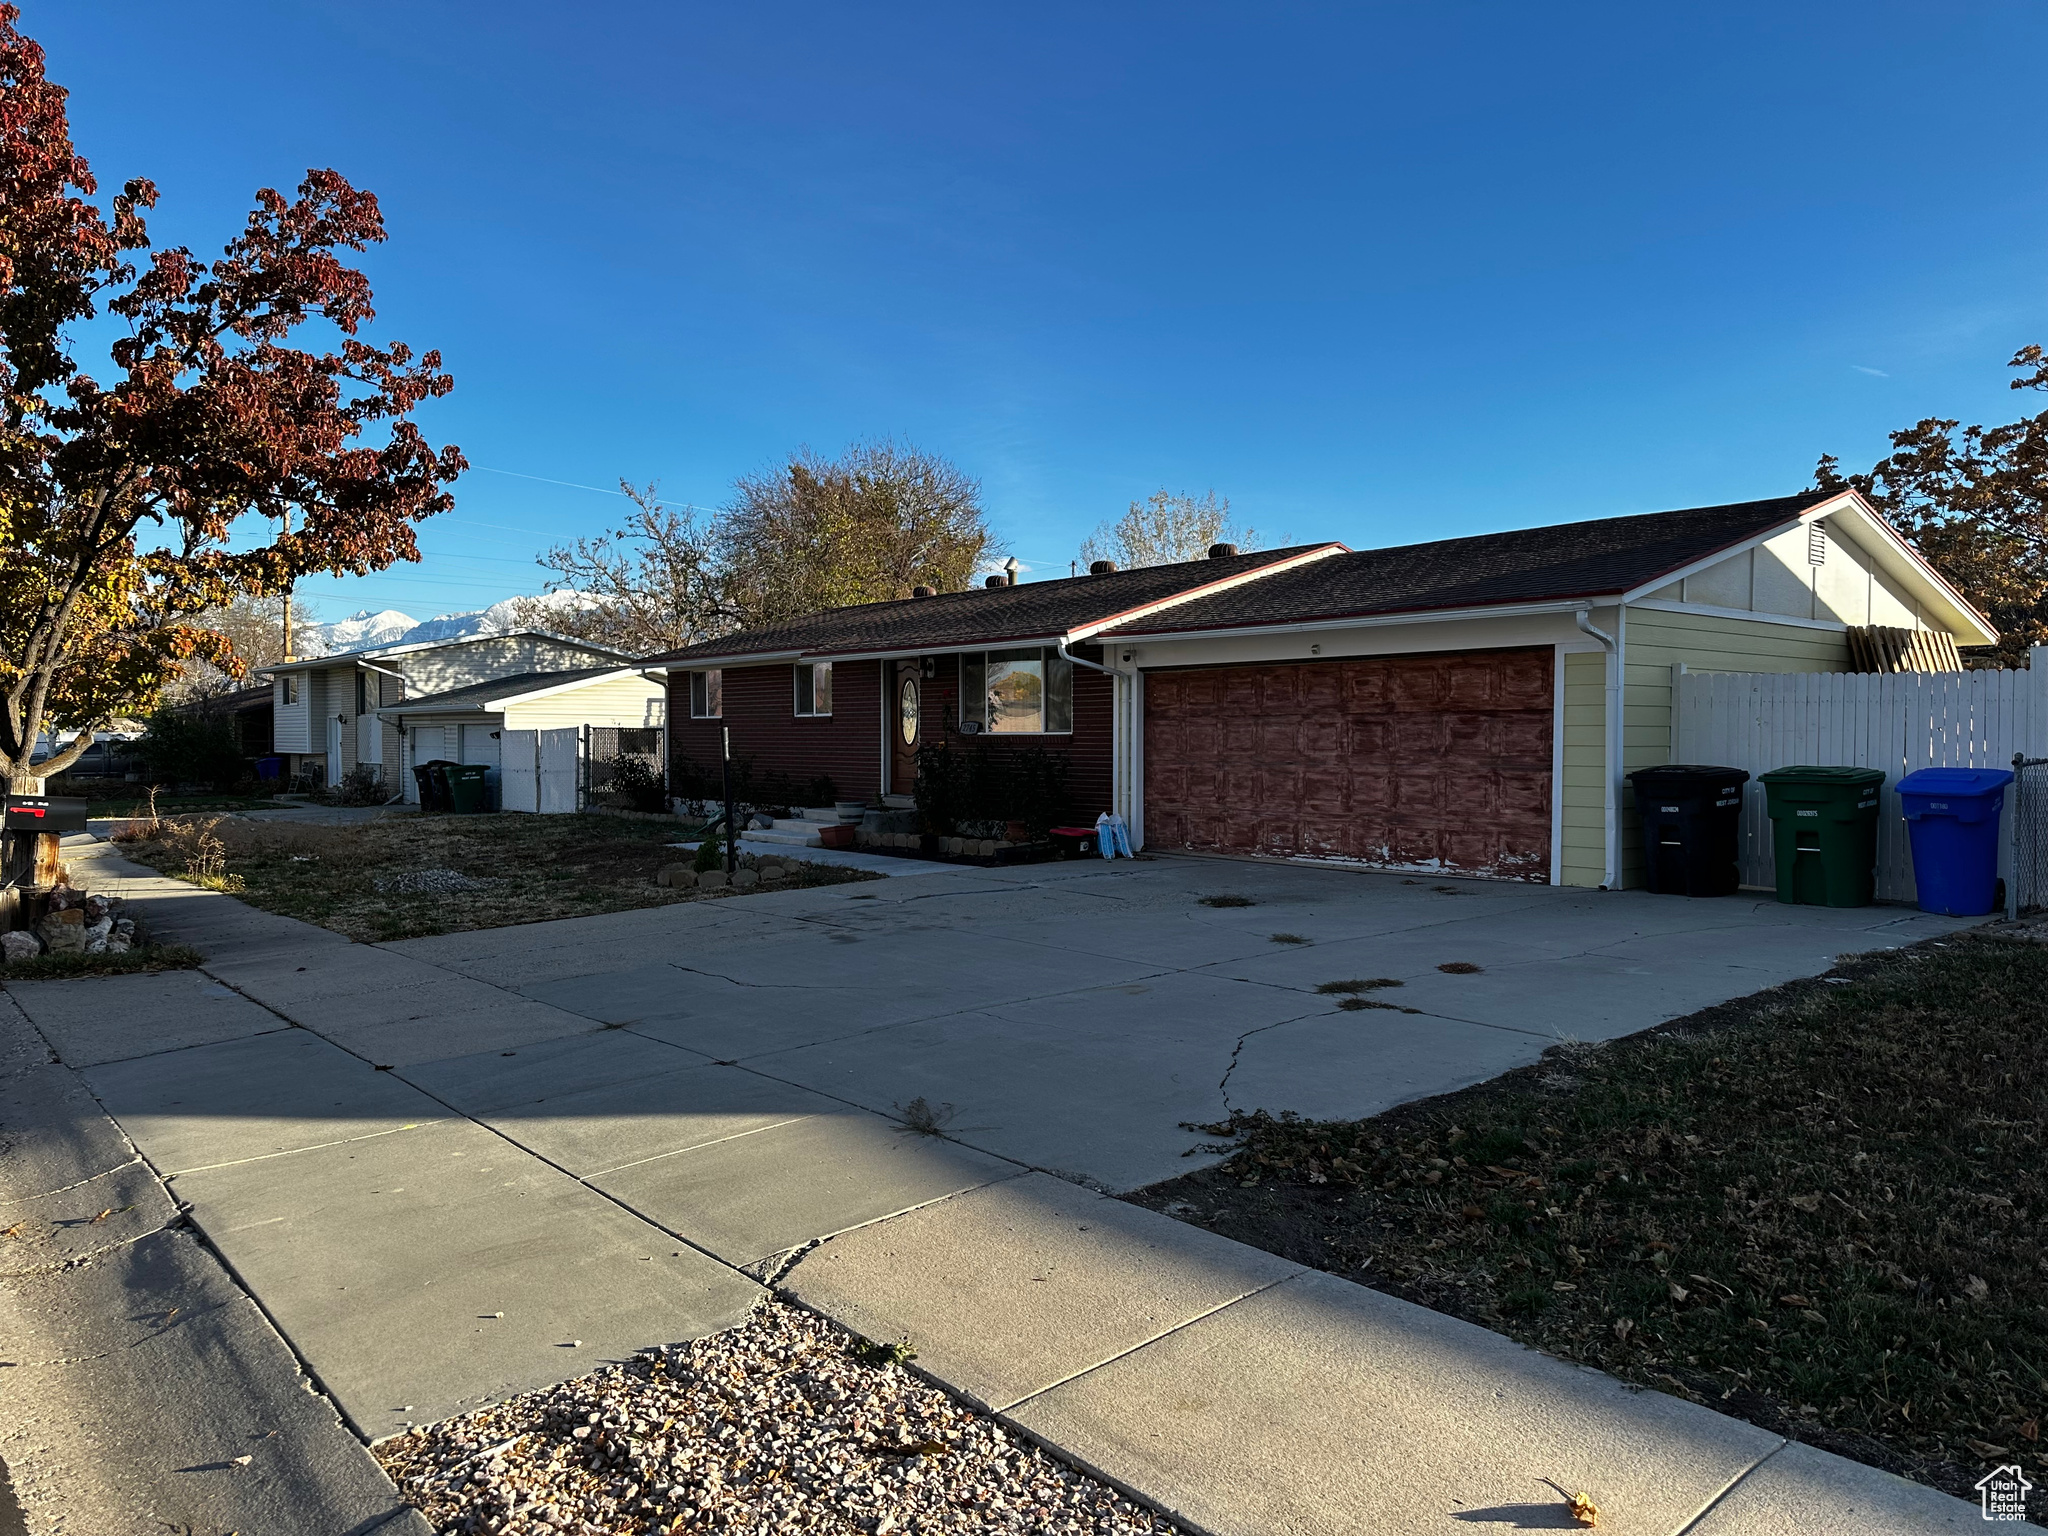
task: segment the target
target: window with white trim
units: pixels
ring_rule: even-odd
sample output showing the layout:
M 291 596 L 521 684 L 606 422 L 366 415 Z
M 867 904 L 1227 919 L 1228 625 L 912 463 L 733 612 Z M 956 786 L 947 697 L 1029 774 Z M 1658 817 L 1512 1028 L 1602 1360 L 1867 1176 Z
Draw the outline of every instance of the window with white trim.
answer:
M 1070 734 L 1072 730 L 1072 663 L 1050 646 L 962 654 L 960 716 L 964 733 L 1017 734 Z
M 722 669 L 689 672 L 690 713 L 693 718 L 706 719 L 722 718 Z
M 830 716 L 832 712 L 832 663 L 828 662 L 799 663 L 794 667 L 795 683 L 795 714 L 799 716 Z
M 300 680 L 297 674 L 287 674 L 282 678 L 283 684 L 284 702 L 289 705 L 298 703 L 300 697 L 299 684 Z

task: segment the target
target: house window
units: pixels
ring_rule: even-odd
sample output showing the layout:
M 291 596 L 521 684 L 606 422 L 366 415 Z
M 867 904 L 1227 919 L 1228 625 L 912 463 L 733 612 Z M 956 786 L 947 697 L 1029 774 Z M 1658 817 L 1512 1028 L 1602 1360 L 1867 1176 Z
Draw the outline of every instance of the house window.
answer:
M 722 670 L 707 670 L 689 672 L 690 711 L 693 718 L 713 719 L 722 717 Z
M 287 674 L 283 679 L 284 701 L 287 705 L 299 703 L 300 693 L 300 680 L 297 674 Z
M 356 695 L 356 714 L 360 716 L 368 712 L 369 704 L 368 692 L 369 674 L 359 670 L 355 673 Z
M 800 663 L 795 668 L 795 713 L 799 716 L 828 716 L 832 714 L 832 662 Z
M 962 656 L 961 720 L 964 732 L 984 731 L 995 734 L 1067 734 L 1072 732 L 1072 665 L 1053 647 L 967 653 Z

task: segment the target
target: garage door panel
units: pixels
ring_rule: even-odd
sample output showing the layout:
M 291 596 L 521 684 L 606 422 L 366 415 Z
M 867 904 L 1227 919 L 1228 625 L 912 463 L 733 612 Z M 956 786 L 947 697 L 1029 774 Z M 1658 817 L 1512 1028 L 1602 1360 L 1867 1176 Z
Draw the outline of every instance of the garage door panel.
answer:
M 1263 854 L 1323 856 L 1541 880 L 1548 875 L 1552 742 L 1552 652 L 1543 649 L 1202 669 L 1147 674 L 1145 743 L 1148 839 L 1164 845 Z

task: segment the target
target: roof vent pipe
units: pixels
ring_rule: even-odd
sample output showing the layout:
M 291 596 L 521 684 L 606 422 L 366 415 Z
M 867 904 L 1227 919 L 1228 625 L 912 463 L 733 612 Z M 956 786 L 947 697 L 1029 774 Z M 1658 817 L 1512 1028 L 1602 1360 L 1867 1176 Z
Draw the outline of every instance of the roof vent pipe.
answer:
M 1013 556 L 1006 560 L 1004 570 L 1006 578 L 1006 584 L 1012 586 L 1016 585 L 1020 568 L 1018 560 Z
M 929 585 L 921 584 L 913 587 L 911 595 L 914 598 L 928 598 L 935 595 L 935 589 Z
M 1118 570 L 1114 560 L 1102 559 L 1091 562 L 1088 573 L 1092 576 L 1111 574 Z
M 1232 543 L 1220 542 L 1210 546 L 1207 553 L 1209 559 L 1219 559 L 1232 557 L 1238 554 L 1237 546 Z

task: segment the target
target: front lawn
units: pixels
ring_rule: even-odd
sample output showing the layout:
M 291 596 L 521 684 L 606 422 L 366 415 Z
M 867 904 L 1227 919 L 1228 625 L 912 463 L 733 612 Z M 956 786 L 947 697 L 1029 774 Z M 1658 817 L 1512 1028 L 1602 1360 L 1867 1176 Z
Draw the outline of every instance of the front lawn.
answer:
M 467 816 L 400 814 L 348 827 L 201 818 L 166 824 L 156 837 L 119 843 L 125 855 L 196 883 L 227 891 L 260 908 L 325 926 L 360 941 L 383 941 L 662 905 L 678 901 L 727 899 L 745 892 L 673 889 L 653 883 L 661 866 L 690 861 L 690 852 L 666 846 L 681 835 L 677 821 L 588 814 L 559 816 L 503 814 Z M 761 890 L 881 878 L 864 871 L 790 862 L 786 878 Z
M 1827 980 L 1792 983 L 1602 1047 L 1555 1047 L 1537 1067 L 1361 1122 L 1314 1123 L 1257 1112 L 1205 1130 L 1237 1149 L 1226 1164 L 1136 1193 L 1133 1200 L 1305 1263 L 1480 1323 L 1528 1343 L 1975 1500 L 1972 1484 L 1997 1463 L 2020 1461 L 2035 1482 L 2048 1481 L 2039 1440 L 2048 1391 L 2048 945 L 1973 934 L 1845 963 Z M 1357 1012 L 1360 1029 L 1394 1015 Z

